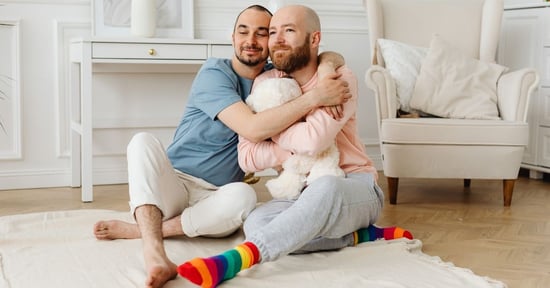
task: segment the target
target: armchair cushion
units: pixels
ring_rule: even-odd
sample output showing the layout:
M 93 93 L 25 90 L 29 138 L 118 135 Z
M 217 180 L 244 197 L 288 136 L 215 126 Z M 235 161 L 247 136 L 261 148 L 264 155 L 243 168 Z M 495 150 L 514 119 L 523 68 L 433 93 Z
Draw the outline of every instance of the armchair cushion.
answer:
M 395 81 L 398 104 L 398 109 L 408 113 L 415 112 L 411 110 L 409 103 L 413 93 L 415 84 L 419 73 L 422 61 L 426 56 L 428 48 L 409 45 L 404 43 L 387 39 L 379 38 L 377 41 L 386 68 Z
M 432 115 L 446 118 L 469 119 L 500 119 L 497 106 L 497 96 L 496 92 L 497 82 L 500 76 L 507 68 L 497 64 L 485 62 L 466 56 L 435 34 L 430 44 L 430 47 L 421 67 L 410 103 L 411 107 Z
M 453 119 L 443 118 L 395 118 L 391 119 L 384 119 L 381 124 L 380 134 L 382 143 L 387 144 L 428 145 L 449 145 L 451 146 L 472 145 L 493 147 L 495 149 L 499 146 L 513 146 L 522 147 L 528 144 L 528 125 L 524 122 L 520 122 L 495 120 Z

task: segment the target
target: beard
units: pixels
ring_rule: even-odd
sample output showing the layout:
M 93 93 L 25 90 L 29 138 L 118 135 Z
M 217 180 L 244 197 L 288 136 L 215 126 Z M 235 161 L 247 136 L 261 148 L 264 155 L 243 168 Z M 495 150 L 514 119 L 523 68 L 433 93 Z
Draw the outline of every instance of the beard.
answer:
M 310 51 L 310 46 L 308 40 L 310 35 L 308 35 L 305 40 L 303 45 L 295 48 L 291 48 L 290 46 L 282 45 L 276 45 L 271 48 L 270 55 L 272 62 L 276 69 L 280 70 L 286 73 L 286 74 L 290 74 L 297 70 L 306 66 L 309 62 L 311 58 Z M 275 53 L 281 51 L 284 53 Z
M 239 53 L 235 52 L 236 57 L 240 63 L 241 63 L 247 66 L 256 66 L 266 61 L 267 59 L 267 55 L 266 57 L 260 56 L 256 57 L 252 57 L 246 56 L 243 52 L 243 51 L 253 49 L 263 52 L 263 48 L 254 45 L 252 46 L 241 47 L 239 50 Z

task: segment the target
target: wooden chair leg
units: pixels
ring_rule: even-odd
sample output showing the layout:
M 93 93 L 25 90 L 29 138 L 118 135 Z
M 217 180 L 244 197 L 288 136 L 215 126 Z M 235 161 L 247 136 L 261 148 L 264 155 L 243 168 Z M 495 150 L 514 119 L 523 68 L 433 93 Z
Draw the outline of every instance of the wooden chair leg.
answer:
M 464 179 L 464 187 L 469 188 L 471 184 L 471 179 Z
M 390 200 L 389 198 L 390 205 L 391 204 L 395 205 L 397 201 L 397 195 L 399 178 L 391 177 L 387 177 L 388 187 Z
M 507 207 L 511 206 L 511 204 L 513 192 L 515 181 L 515 179 L 504 179 L 503 182 L 503 194 L 504 206 Z

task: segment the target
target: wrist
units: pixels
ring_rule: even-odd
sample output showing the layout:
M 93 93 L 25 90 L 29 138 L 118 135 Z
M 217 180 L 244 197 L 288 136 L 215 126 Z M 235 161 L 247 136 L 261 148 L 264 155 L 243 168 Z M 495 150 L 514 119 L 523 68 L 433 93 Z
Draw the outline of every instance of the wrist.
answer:
M 303 106 L 305 111 L 309 112 L 313 109 L 320 107 L 322 104 L 321 100 L 317 93 L 318 88 L 314 88 L 306 93 L 300 97 L 298 97 L 303 99 L 301 100 L 304 100 Z

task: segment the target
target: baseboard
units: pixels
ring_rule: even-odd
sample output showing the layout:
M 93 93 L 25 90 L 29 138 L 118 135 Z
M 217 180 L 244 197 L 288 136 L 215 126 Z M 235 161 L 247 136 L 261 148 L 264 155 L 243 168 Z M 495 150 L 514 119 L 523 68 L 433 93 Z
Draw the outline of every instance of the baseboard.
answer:
M 28 189 L 37 188 L 59 187 L 70 186 L 71 174 L 69 170 L 55 169 L 44 169 L 40 170 L 37 169 L 33 170 L 26 170 L 4 171 L 0 172 L 0 190 Z
M 71 173 L 70 169 L 35 169 L 31 170 L 22 170 L 4 171 L 0 172 L 0 190 L 31 189 L 38 188 L 61 187 L 67 187 L 71 186 Z M 127 172 L 126 167 L 118 167 L 120 168 L 94 169 L 94 185 L 127 184 Z M 382 159 L 380 154 L 380 150 L 377 143 L 365 144 L 368 155 L 378 170 L 382 170 Z M 277 175 L 275 170 L 271 169 L 267 169 L 255 174 L 258 176 L 273 176 Z

